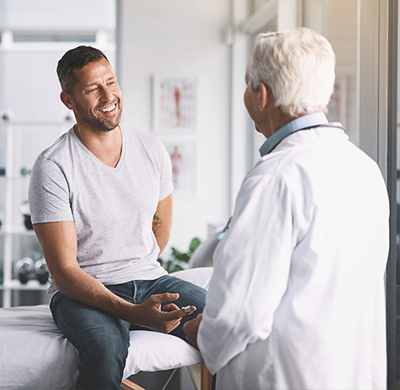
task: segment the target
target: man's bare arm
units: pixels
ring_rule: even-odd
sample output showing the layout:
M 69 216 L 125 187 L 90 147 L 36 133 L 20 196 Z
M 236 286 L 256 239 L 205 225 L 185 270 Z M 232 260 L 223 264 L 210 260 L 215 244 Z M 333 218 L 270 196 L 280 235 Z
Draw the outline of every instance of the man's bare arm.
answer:
M 128 302 L 109 291 L 104 285 L 81 269 L 77 261 L 77 237 L 74 221 L 67 222 L 59 222 L 35 224 L 34 228 L 42 247 L 49 270 L 55 283 L 59 290 L 69 297 L 83 304 L 109 313 L 132 323 L 140 325 L 159 332 L 169 333 L 179 325 L 181 318 L 187 313 L 173 304 L 167 305 L 165 311 L 161 311 L 161 303 L 178 299 L 178 294 L 166 294 L 154 295 L 141 305 L 135 305 Z
M 159 256 L 163 251 L 168 243 L 171 231 L 172 225 L 173 202 L 173 198 L 172 194 L 166 198 L 159 202 L 157 208 L 156 212 L 153 218 L 153 232 L 156 238 L 158 245 L 160 249 Z

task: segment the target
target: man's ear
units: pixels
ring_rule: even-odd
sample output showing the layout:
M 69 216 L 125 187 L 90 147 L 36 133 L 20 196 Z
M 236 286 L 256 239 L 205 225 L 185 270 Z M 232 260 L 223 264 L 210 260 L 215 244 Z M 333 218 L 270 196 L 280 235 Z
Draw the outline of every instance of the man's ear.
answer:
M 270 89 L 262 82 L 259 82 L 259 107 L 258 107 L 260 111 L 263 111 L 266 106 L 271 102 L 272 96 Z
M 71 95 L 64 91 L 62 91 L 60 95 L 60 98 L 63 103 L 68 109 L 72 110 L 74 106 L 73 104 L 73 100 L 71 96 Z

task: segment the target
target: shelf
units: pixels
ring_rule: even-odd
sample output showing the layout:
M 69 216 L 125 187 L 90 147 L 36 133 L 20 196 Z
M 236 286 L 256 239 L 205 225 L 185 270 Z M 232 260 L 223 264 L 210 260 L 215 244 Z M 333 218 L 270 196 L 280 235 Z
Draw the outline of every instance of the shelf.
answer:
M 21 284 L 19 280 L 15 280 L 13 279 L 0 286 L 0 290 L 7 290 L 5 289 L 14 290 L 40 290 L 47 291 L 47 290 L 49 286 L 48 284 L 43 285 L 41 284 L 36 280 L 32 280 L 28 281 L 29 282 L 25 284 Z
M 32 292 L 36 291 L 45 293 L 48 288 L 49 284 L 41 285 L 37 279 L 29 280 L 27 284 L 22 284 L 15 275 L 13 279 L 13 266 L 15 261 L 24 257 L 30 257 L 30 253 L 41 252 L 39 243 L 34 231 L 26 229 L 24 213 L 21 209 L 21 205 L 27 201 L 31 169 L 38 154 L 54 141 L 63 132 L 60 126 L 51 123 L 43 124 L 34 122 L 30 123 L 19 123 L 11 121 L 0 123 L 0 218 L 2 223 L 0 227 L 0 273 L 4 282 L 0 286 L 3 307 L 10 307 L 13 302 L 19 302 L 16 295 L 30 296 Z M 27 291 L 28 293 L 14 294 L 12 293 Z
M 7 175 L 9 174 L 0 176 L 0 179 L 11 181 L 18 181 L 20 180 L 25 181 L 29 181 L 30 177 L 30 175 L 27 175 L 25 176 L 18 174 Z
M 0 230 L 0 235 L 12 234 L 30 236 L 35 236 L 35 234 L 34 230 L 28 230 L 24 228 L 16 227 L 10 227 L 12 228 L 6 227 L 1 227 Z

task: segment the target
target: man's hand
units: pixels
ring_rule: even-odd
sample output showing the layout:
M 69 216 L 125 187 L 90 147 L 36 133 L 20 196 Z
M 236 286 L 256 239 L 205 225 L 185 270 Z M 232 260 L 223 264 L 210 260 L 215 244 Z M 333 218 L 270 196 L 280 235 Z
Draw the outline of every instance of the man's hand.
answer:
M 184 324 L 183 329 L 186 335 L 187 340 L 193 345 L 197 348 L 198 348 L 197 341 L 198 328 L 202 320 L 202 314 L 200 314 L 194 319 L 189 321 Z
M 162 294 L 153 295 L 140 305 L 135 306 L 135 321 L 131 323 L 162 333 L 169 333 L 179 325 L 182 317 L 191 313 L 198 309 L 194 306 L 190 306 L 190 311 L 185 311 L 185 309 L 179 309 L 179 307 L 172 303 L 165 305 L 162 311 L 161 307 L 161 303 L 174 301 L 179 298 L 179 294 L 164 293 Z

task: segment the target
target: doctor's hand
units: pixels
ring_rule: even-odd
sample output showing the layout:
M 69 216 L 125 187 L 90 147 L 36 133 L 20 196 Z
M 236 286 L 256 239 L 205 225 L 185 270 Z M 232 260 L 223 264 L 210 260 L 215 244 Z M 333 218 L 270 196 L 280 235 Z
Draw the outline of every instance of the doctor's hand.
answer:
M 135 320 L 133 323 L 160 333 L 169 333 L 175 329 L 180 324 L 181 318 L 197 310 L 195 306 L 190 306 L 190 311 L 183 309 L 179 309 L 179 307 L 172 303 L 167 304 L 162 309 L 161 304 L 165 302 L 169 302 L 174 301 L 179 298 L 179 294 L 163 293 L 165 294 L 158 294 L 150 296 L 144 303 L 135 306 Z
M 198 348 L 197 341 L 197 337 L 199 326 L 202 320 L 202 314 L 200 314 L 194 319 L 186 322 L 183 327 L 187 340 L 193 345 L 197 348 Z

